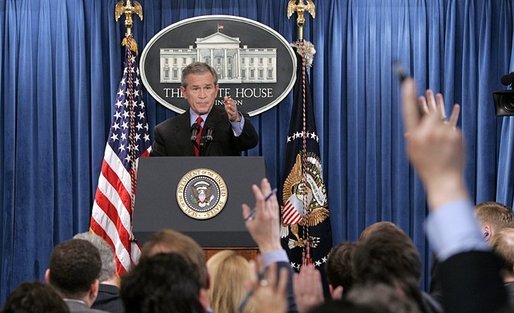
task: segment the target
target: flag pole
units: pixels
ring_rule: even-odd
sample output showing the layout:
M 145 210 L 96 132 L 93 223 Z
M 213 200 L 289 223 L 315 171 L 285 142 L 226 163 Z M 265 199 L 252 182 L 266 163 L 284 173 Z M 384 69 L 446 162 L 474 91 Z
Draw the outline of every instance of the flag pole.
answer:
M 302 133 L 307 135 L 308 131 L 307 126 L 306 99 L 307 79 L 307 67 L 311 65 L 313 56 L 315 51 L 312 43 L 304 41 L 304 26 L 306 21 L 305 17 L 305 13 L 309 14 L 315 19 L 315 6 L 312 0 L 290 0 L 287 9 L 287 14 L 288 20 L 296 11 L 297 15 L 298 39 L 293 45 L 301 57 L 301 64 L 296 64 L 302 68 L 301 76 L 296 79 L 301 79 L 302 101 Z M 304 265 L 312 264 L 312 261 L 310 249 L 311 247 L 309 229 L 308 223 L 302 223 L 305 225 L 302 229 L 301 241 L 303 242 L 302 263 Z M 308 186 L 307 175 L 306 168 L 308 167 L 307 156 L 307 136 L 302 136 L 302 141 L 301 160 L 302 166 L 301 181 L 303 186 Z M 305 187 L 302 192 L 303 209 L 302 213 L 304 217 L 308 214 L 309 206 L 307 195 L 308 191 Z
M 129 0 L 122 0 L 115 4 L 114 18 L 117 22 L 121 16 L 125 17 L 126 32 L 121 43 L 125 48 L 123 61 L 124 65 L 113 108 L 114 112 L 110 129 L 105 148 L 104 155 L 91 215 L 90 230 L 104 239 L 113 249 L 117 266 L 117 272 L 121 275 L 127 272 L 139 259 L 141 253 L 140 248 L 133 235 L 132 218 L 134 210 L 138 159 L 142 157 L 147 157 L 150 152 L 150 140 L 148 123 L 136 59 L 138 52 L 137 44 L 133 36 L 132 29 L 134 20 L 131 15 L 135 14 L 143 19 L 142 8 L 138 2 Z
M 304 37 L 304 33 L 303 28 L 306 20 L 304 16 L 306 12 L 311 14 L 312 18 L 315 18 L 315 6 L 312 0 L 290 0 L 288 4 L 287 10 L 287 14 L 288 20 L 296 11 L 297 15 L 298 37 L 298 41 L 303 43 Z
M 129 151 L 131 170 L 130 169 L 131 185 L 131 206 L 132 212 L 134 211 L 135 201 L 137 163 L 137 158 L 135 122 L 136 117 L 135 114 L 134 87 L 134 81 L 133 72 L 129 70 L 128 74 L 127 85 L 127 93 L 129 120 Z M 134 21 L 132 15 L 136 14 L 143 21 L 143 12 L 142 7 L 139 2 L 135 1 L 133 6 L 131 0 L 127 0 L 124 5 L 124 0 L 120 0 L 115 7 L 115 21 L 118 21 L 121 16 L 125 15 L 125 20 L 124 24 L 126 28 L 125 35 L 120 45 L 127 47 L 126 62 L 128 62 L 133 57 L 132 53 L 138 56 L 138 46 L 136 41 L 133 36 L 132 29 Z M 132 231 L 130 231 L 131 239 L 134 239 Z
M 142 22 L 143 19 L 143 12 L 142 7 L 140 3 L 134 0 L 134 5 L 132 5 L 131 0 L 126 0 L 126 3 L 124 5 L 124 0 L 120 0 L 115 6 L 115 21 L 118 21 L 121 16 L 125 14 L 125 23 L 126 31 L 124 39 L 122 41 L 122 46 L 128 46 L 137 56 L 138 52 L 137 44 L 132 34 L 133 20 L 132 15 L 134 14 L 138 15 Z

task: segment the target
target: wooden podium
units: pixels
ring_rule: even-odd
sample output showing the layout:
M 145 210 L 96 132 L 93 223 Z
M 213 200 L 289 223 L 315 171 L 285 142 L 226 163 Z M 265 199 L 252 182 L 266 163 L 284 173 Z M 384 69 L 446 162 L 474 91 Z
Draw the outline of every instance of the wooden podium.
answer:
M 143 244 L 154 232 L 166 228 L 170 228 L 190 236 L 202 246 L 208 258 L 219 250 L 228 249 L 236 250 L 239 254 L 249 259 L 254 258 L 258 251 L 255 243 L 246 229 L 242 215 L 241 203 L 246 203 L 251 206 L 255 203 L 251 188 L 252 184 L 259 184 L 261 179 L 265 177 L 265 166 L 263 157 L 153 157 L 140 159 L 138 169 L 138 181 L 133 218 L 133 231 L 138 241 Z M 215 216 L 205 218 L 205 215 L 218 210 L 208 210 L 203 214 L 203 208 L 196 205 L 199 200 L 198 191 L 207 193 L 207 198 L 213 198 L 212 203 L 226 194 L 225 205 Z M 192 205 L 184 209 L 184 203 Z M 203 215 L 202 219 L 193 216 Z M 223 181 L 225 186 L 217 183 Z M 210 203 L 204 207 L 209 208 Z

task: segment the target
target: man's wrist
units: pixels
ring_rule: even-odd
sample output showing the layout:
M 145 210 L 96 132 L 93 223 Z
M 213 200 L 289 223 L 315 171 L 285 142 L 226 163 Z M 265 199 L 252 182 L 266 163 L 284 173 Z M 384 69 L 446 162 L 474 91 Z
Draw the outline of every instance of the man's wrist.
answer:
M 242 117 L 241 116 L 240 112 L 237 112 L 235 116 L 235 119 L 231 121 L 234 122 L 240 122 Z
M 280 248 L 275 250 L 269 251 L 265 253 L 261 253 L 263 264 L 266 267 L 270 266 L 273 263 L 284 262 L 288 262 L 289 260 L 286 252 L 284 249 Z
M 470 199 L 464 182 L 461 177 L 456 177 L 452 178 L 435 180 L 431 182 L 426 184 L 427 198 L 431 209 L 436 209 L 450 202 L 465 199 Z
M 259 250 L 261 253 L 265 253 L 277 250 L 281 250 L 282 248 L 281 244 L 279 243 L 275 243 L 271 244 L 259 244 Z
M 443 261 L 452 256 L 461 252 L 475 250 L 483 251 L 489 248 L 487 244 L 482 237 L 479 224 L 473 213 L 473 206 L 470 200 L 468 199 L 461 199 L 448 202 L 441 206 L 432 209 L 425 222 L 425 226 L 428 239 L 433 250 L 436 254 L 439 261 Z M 454 226 L 458 220 L 458 227 Z

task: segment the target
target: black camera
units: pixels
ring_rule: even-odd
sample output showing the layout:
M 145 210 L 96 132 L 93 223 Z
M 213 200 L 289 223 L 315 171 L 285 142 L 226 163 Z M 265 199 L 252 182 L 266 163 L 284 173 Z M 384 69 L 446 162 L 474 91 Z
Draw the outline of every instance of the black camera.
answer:
M 493 97 L 495 105 L 496 113 L 497 116 L 514 116 L 514 90 L 505 90 L 503 91 L 499 91 L 493 92 Z M 506 86 L 510 86 L 512 88 L 514 81 L 514 72 L 504 75 L 501 79 L 501 83 Z

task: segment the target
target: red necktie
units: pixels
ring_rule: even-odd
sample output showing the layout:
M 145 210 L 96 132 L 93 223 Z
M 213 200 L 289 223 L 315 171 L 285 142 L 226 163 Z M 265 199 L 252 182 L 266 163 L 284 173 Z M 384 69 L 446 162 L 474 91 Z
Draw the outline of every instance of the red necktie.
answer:
M 196 122 L 199 126 L 198 135 L 197 133 L 196 141 L 196 145 L 194 145 L 194 152 L 195 156 L 199 156 L 200 155 L 200 151 L 199 149 L 201 141 L 202 133 L 203 129 L 202 125 L 203 119 L 201 116 L 198 116 L 196 120 Z

